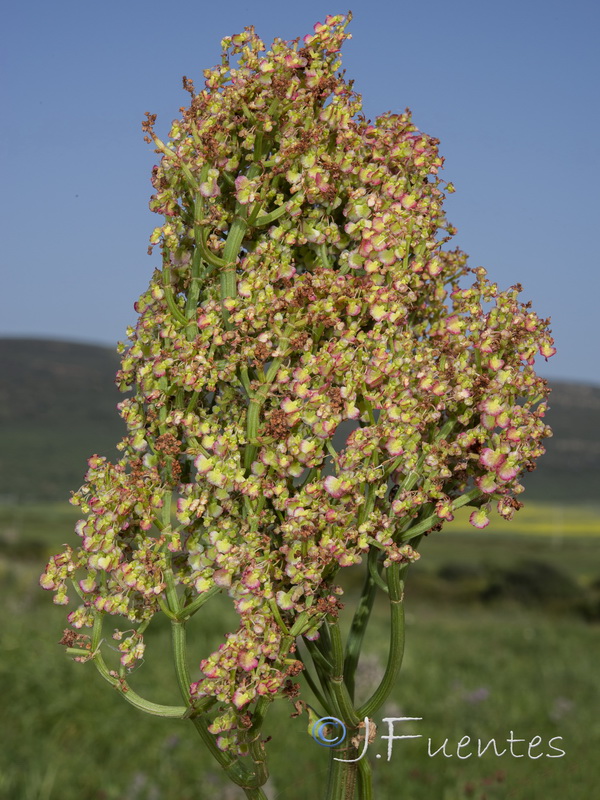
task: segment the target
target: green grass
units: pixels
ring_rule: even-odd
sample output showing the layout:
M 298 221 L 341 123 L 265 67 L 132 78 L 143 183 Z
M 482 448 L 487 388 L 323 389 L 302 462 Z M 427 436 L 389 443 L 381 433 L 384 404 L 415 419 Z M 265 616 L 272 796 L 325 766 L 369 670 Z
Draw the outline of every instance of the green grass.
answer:
M 524 532 L 494 533 L 445 533 L 427 537 L 407 582 L 407 648 L 400 680 L 385 708 L 375 716 L 379 734 L 370 748 L 377 800 L 461 800 L 465 799 L 556 800 L 594 797 L 600 725 L 597 666 L 600 661 L 598 622 L 590 623 L 570 608 L 556 610 L 551 604 L 510 601 L 476 602 L 465 588 L 483 563 L 503 570 L 532 557 L 559 568 L 579 587 L 591 586 L 600 576 L 596 540 L 589 535 L 529 536 Z M 0 599 L 4 614 L 0 631 L 2 703 L 0 707 L 0 798 L 19 800 L 239 800 L 244 794 L 228 784 L 205 752 L 191 723 L 151 718 L 132 708 L 100 678 L 91 664 L 73 664 L 58 645 L 68 608 L 54 606 L 36 582 L 47 555 L 75 537 L 71 530 L 78 510 L 61 507 L 0 510 Z M 272 776 L 268 797 L 279 800 L 318 800 L 323 794 L 329 754 L 306 734 L 307 717 L 290 718 L 291 706 L 285 701 L 275 703 L 267 729 Z M 179 703 L 168 653 L 168 625 L 158 619 L 149 629 L 147 659 L 131 678 L 132 687 L 158 703 Z M 549 753 L 548 741 L 554 737 L 567 754 L 561 758 L 496 757 L 493 753 L 459 760 L 455 746 L 464 735 L 486 742 L 494 736 L 500 750 L 512 730 L 516 739 L 542 738 L 537 752 Z M 194 669 L 233 619 L 227 598 L 218 598 L 193 620 L 191 664 Z M 387 645 L 387 609 L 383 601 L 376 604 L 360 670 L 359 689 L 363 694 L 382 671 Z M 396 726 L 396 734 L 422 734 L 422 739 L 395 741 L 391 761 L 386 760 L 384 716 L 422 716 L 422 721 Z M 452 562 L 467 566 L 471 577 L 454 583 L 439 579 L 438 571 Z M 347 625 L 358 576 L 348 571 L 343 621 Z M 452 758 L 427 755 L 428 736 L 435 750 L 447 739 Z

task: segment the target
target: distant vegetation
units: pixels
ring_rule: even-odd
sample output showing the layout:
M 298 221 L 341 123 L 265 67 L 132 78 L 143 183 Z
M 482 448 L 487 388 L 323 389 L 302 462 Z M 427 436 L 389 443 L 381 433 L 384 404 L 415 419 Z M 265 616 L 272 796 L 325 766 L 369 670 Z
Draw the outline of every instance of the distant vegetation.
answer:
M 63 500 L 82 483 L 88 457 L 95 453 L 112 458 L 118 454 L 114 447 L 126 431 L 115 405 L 123 398 L 113 382 L 120 362 L 117 353 L 106 347 L 55 341 L 16 338 L 0 340 L 0 501 L 14 503 Z M 551 409 L 546 419 L 554 431 L 554 437 L 546 441 L 547 453 L 540 461 L 537 470 L 525 477 L 526 499 L 554 503 L 598 503 L 600 480 L 600 386 L 552 381 Z
M 120 362 L 117 353 L 105 347 L 63 342 L 28 339 L 0 339 L 0 497 L 4 503 L 67 500 L 71 491 L 80 487 L 87 467 L 86 459 L 95 453 L 113 458 L 118 454 L 115 447 L 125 433 L 125 426 L 115 406 L 123 397 L 113 381 Z

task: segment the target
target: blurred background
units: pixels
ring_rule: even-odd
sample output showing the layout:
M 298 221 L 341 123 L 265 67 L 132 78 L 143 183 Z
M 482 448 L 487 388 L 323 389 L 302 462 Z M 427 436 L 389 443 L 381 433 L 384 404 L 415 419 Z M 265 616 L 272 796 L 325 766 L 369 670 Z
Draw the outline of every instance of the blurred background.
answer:
M 471 530 L 464 515 L 425 542 L 407 583 L 407 649 L 401 679 L 382 716 L 421 716 L 424 721 L 397 731 L 426 737 L 398 745 L 392 761 L 373 761 L 377 800 L 491 798 L 527 800 L 593 796 L 600 725 L 597 665 L 600 655 L 600 375 L 597 351 L 598 258 L 593 233 L 598 215 L 597 81 L 600 63 L 596 39 L 600 12 L 593 2 L 433 2 L 423 5 L 355 1 L 342 65 L 362 96 L 367 117 L 411 107 L 417 127 L 440 139 L 446 178 L 458 189 L 447 201 L 448 218 L 459 228 L 455 243 L 471 255 L 471 266 L 483 265 L 502 289 L 520 281 L 539 316 L 550 316 L 559 354 L 538 366 L 553 388 L 548 421 L 555 433 L 537 470 L 526 477 L 525 506 L 510 524 L 497 518 L 482 532 Z M 148 211 L 150 169 L 157 159 L 140 130 L 145 111 L 158 114 L 157 131 L 164 136 L 188 97 L 180 85 L 183 74 L 202 84 L 202 70 L 219 63 L 221 38 L 253 25 L 265 42 L 302 36 L 327 15 L 349 11 L 310 0 L 302 4 L 178 2 L 43 3 L 35 0 L 5 11 L 2 47 L 2 225 L 0 316 L 0 598 L 5 615 L 0 630 L 0 798 L 35 800 L 234 800 L 244 795 L 228 786 L 185 723 L 149 718 L 122 702 L 90 665 L 73 664 L 58 645 L 66 615 L 36 583 L 47 559 L 65 543 L 74 544 L 77 513 L 66 500 L 80 486 L 91 453 L 113 456 L 124 427 L 116 411 L 116 343 L 135 320 L 133 303 L 146 287 L 157 258 L 145 255 L 149 235 L 161 219 Z M 328 755 L 305 734 L 305 718 L 294 719 L 283 701 L 273 711 L 269 799 L 301 800 L 322 795 Z M 562 737 L 563 758 L 429 758 L 426 743 L 456 745 L 463 735 L 504 743 L 511 732 L 521 739 Z M 131 683 L 158 703 L 178 702 L 167 646 L 168 627 L 152 623 L 148 656 Z M 364 692 L 384 669 L 387 638 L 387 609 L 377 604 L 361 667 Z M 220 613 L 196 621 L 194 665 L 216 645 L 232 617 L 225 598 Z M 362 579 L 349 570 L 345 585 L 349 609 Z

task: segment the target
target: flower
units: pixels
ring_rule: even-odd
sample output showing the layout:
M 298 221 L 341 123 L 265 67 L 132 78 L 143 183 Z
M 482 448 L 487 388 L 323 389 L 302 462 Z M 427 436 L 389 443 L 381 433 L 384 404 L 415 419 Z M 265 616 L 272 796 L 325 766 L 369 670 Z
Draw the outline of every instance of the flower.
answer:
M 362 101 L 339 69 L 349 16 L 330 15 L 299 43 L 277 40 L 269 50 L 251 28 L 224 39 L 221 63 L 205 73 L 204 88 L 197 93 L 186 79 L 192 98 L 164 144 L 155 134 L 152 114 L 143 125 L 147 140 L 154 143 L 161 162 L 153 169 L 151 209 L 165 218 L 149 239 L 161 252 L 161 262 L 136 305 L 137 323 L 123 352 L 117 383 L 131 395 L 118 407 L 127 427 L 115 464 L 97 455 L 90 457 L 84 485 L 72 497 L 83 515 L 76 528 L 78 546 L 51 558 L 39 582 L 61 606 L 68 604 L 71 585 L 84 604 L 68 616 L 72 627 L 93 627 L 106 613 L 126 619 L 134 632 L 118 641 L 123 673 L 144 658 L 143 630 L 157 612 L 181 619 L 188 607 L 210 614 L 212 593 L 228 593 L 237 620 L 219 646 L 199 664 L 203 675 L 189 688 L 192 700 L 211 698 L 211 730 L 220 749 L 247 753 L 247 726 L 256 705 L 287 692 L 295 636 L 317 641 L 324 620 L 338 613 L 334 580 L 339 569 L 366 561 L 371 547 L 380 550 L 384 570 L 418 558 L 410 540 L 444 525 L 466 501 L 472 502 L 471 525 L 486 528 L 492 508 L 507 519 L 518 509 L 519 477 L 544 452 L 546 383 L 533 370 L 535 358 L 555 353 L 547 322 L 519 300 L 520 286 L 500 291 L 482 268 L 470 269 L 465 253 L 445 246 L 456 230 L 444 218 L 439 141 L 417 130 L 409 111 L 383 114 L 370 122 L 361 115 Z

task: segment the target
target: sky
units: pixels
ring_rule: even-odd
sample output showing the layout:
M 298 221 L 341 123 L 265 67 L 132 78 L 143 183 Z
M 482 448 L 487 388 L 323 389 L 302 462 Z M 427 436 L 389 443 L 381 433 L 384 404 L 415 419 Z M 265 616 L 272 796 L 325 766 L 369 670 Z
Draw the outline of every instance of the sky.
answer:
M 539 317 L 551 317 L 558 354 L 537 366 L 544 377 L 600 383 L 598 308 L 600 266 L 596 241 L 600 227 L 598 194 L 600 107 L 598 102 L 600 5 L 593 0 L 506 0 L 494 3 L 477 0 L 430 0 L 426 3 L 353 0 L 296 3 L 108 0 L 101 2 L 31 0 L 21 4 L 11 3 L 4 12 L 0 46 L 1 164 L 0 335 L 72 340 L 116 346 L 136 320 L 133 303 L 146 288 L 160 255 L 147 256 L 148 237 L 162 219 L 149 211 L 151 169 L 158 157 L 144 140 L 140 125 L 147 110 L 158 115 L 157 132 L 164 137 L 188 98 L 180 81 L 185 74 L 202 87 L 204 70 L 220 62 L 220 40 L 252 24 L 268 46 L 276 36 L 288 40 L 311 33 L 313 24 L 329 15 L 352 11 L 351 40 L 343 44 L 343 67 L 363 99 L 363 111 L 369 118 L 410 108 L 417 128 L 439 139 L 445 166 L 442 176 L 457 188 L 446 202 L 447 218 L 459 229 L 454 243 L 469 254 L 471 267 L 483 265 L 501 289 L 520 282 Z

